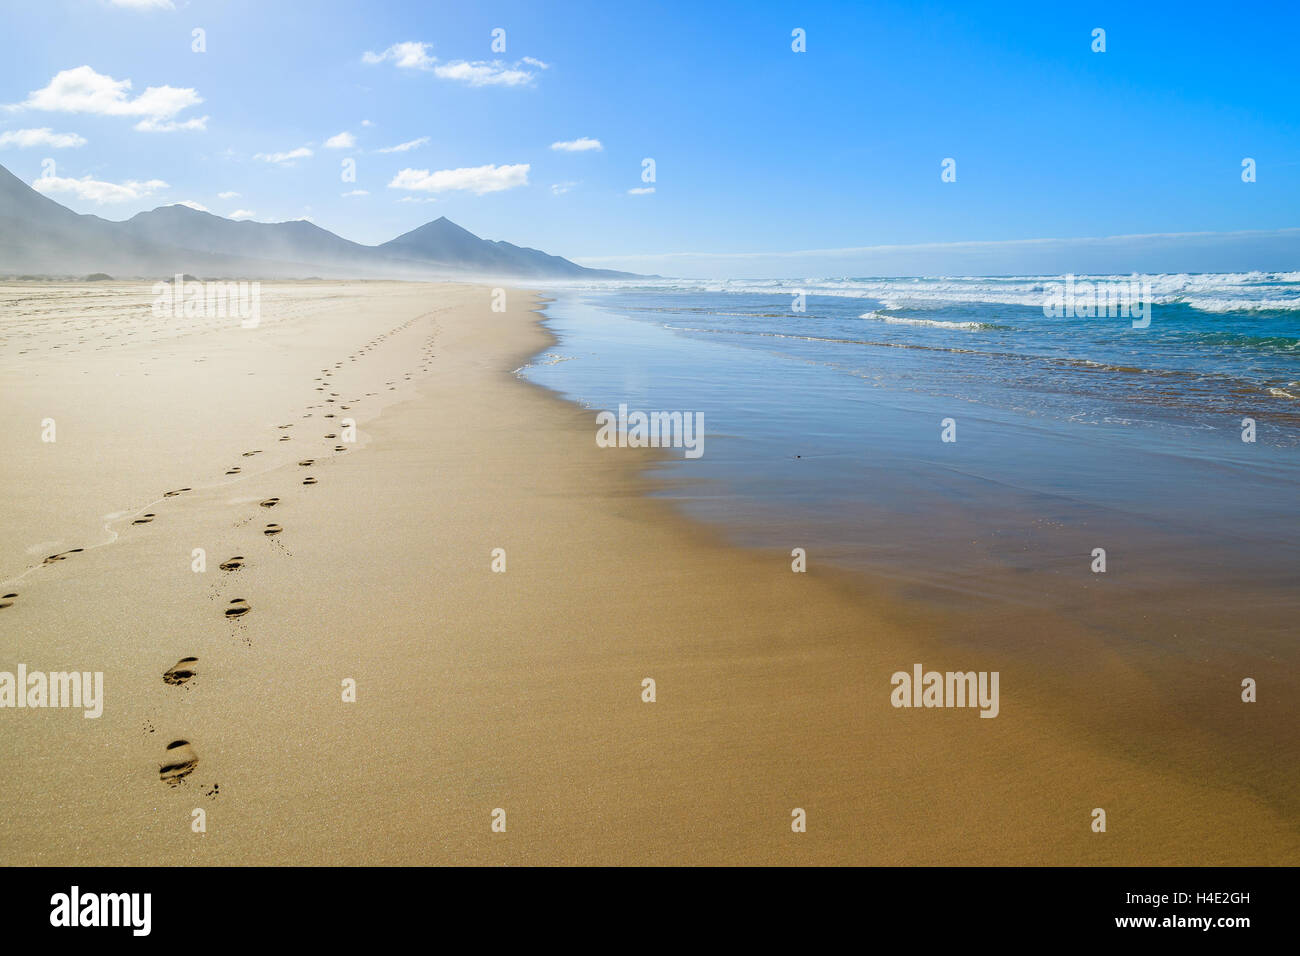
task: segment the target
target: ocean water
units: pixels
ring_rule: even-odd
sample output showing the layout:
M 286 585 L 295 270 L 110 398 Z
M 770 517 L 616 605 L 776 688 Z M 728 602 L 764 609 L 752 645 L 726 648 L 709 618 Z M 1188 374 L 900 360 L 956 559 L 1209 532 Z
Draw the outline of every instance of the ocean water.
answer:
M 720 525 L 741 544 L 809 550 L 810 558 L 869 570 L 918 593 L 1046 603 L 1093 600 L 1102 581 L 1110 596 L 1218 595 L 1216 608 L 1272 609 L 1255 622 L 1260 629 L 1283 629 L 1294 605 L 1300 560 L 1300 510 L 1295 502 L 1300 461 L 1300 273 L 1149 276 L 1148 323 L 1125 316 L 1044 315 L 1044 303 L 1063 280 L 1060 276 L 722 281 L 659 280 L 551 288 L 547 324 L 561 341 L 521 374 L 593 409 L 607 409 L 702 412 L 705 424 L 704 454 L 696 460 L 671 451 L 660 468 L 669 494 L 689 515 Z M 1106 551 L 1105 577 L 1093 570 L 1097 547 Z M 1130 276 L 1086 278 L 1114 289 Z M 1253 420 L 1254 441 L 1243 441 L 1244 419 Z

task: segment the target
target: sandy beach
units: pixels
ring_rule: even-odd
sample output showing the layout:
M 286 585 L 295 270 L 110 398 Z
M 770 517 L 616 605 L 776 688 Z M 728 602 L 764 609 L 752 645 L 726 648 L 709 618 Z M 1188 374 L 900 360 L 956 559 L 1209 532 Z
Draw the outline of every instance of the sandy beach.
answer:
M 1114 647 L 1060 615 L 984 603 L 927 605 L 809 555 L 807 573 L 792 573 L 789 550 L 741 550 L 652 496 L 651 450 L 597 447 L 594 415 L 513 374 L 551 344 L 536 293 L 511 289 L 500 313 L 487 286 L 304 280 L 263 284 L 261 324 L 151 315 L 147 283 L 0 283 L 0 391 L 4 396 L 0 591 L 1 670 L 104 672 L 103 716 L 55 708 L 0 710 L 0 862 L 7 864 L 1295 864 L 1300 862 L 1292 670 L 1271 655 L 1227 642 L 1175 659 L 1156 646 Z M 924 668 L 1000 673 L 1000 710 L 995 720 L 972 708 L 902 709 L 891 706 L 891 674 Z M 1244 673 L 1270 689 L 1247 709 L 1233 689 Z M 1107 832 L 1093 832 L 1093 809 L 1106 810 Z M 791 830 L 794 810 L 806 812 L 806 833 Z

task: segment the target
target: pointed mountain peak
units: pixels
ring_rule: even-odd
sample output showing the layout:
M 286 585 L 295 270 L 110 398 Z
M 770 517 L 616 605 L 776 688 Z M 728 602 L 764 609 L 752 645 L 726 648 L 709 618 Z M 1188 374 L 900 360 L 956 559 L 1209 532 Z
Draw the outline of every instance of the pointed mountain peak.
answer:
M 477 236 L 452 221 L 445 216 L 439 216 L 437 219 L 430 221 L 406 234 L 410 236 L 442 236 L 478 240 Z

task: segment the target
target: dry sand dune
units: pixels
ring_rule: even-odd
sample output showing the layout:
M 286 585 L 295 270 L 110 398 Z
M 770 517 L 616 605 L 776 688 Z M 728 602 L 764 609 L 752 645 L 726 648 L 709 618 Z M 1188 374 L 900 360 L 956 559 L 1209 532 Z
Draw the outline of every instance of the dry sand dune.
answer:
M 0 285 L 0 385 L 6 400 L 1 541 L 3 668 L 104 671 L 103 716 L 56 709 L 0 711 L 0 859 L 10 864 L 481 863 L 1298 863 L 1300 835 L 1278 798 L 1296 771 L 1267 764 L 1271 743 L 1288 739 L 1284 720 L 1261 704 L 1244 773 L 1225 771 L 1212 740 L 1159 741 L 1178 718 L 1136 705 L 1122 711 L 1125 737 L 1089 714 L 1170 674 L 1135 669 L 1130 659 L 1075 649 L 1011 660 L 981 649 L 968 627 L 954 658 L 952 618 L 898 602 L 870 583 L 812 562 L 808 574 L 791 574 L 788 555 L 737 551 L 646 495 L 648 452 L 596 447 L 592 416 L 510 374 L 549 343 L 530 293 L 511 291 L 506 314 L 490 311 L 491 290 L 475 286 L 305 282 L 265 285 L 260 326 L 197 318 L 158 320 L 140 286 Z M 918 662 L 1002 671 L 1002 715 L 982 721 L 974 710 L 900 711 L 889 706 L 889 674 Z M 1067 649 L 1074 636 L 1062 621 L 1038 620 Z M 1091 833 L 1090 811 L 1108 811 L 1108 833 Z M 807 833 L 791 832 L 793 809 L 807 810 Z M 657 701 L 642 702 L 643 679 L 655 679 Z M 194 809 L 206 811 L 206 833 L 191 831 Z M 41 442 L 43 420 L 54 419 L 57 441 Z M 506 572 L 492 571 L 494 548 L 506 550 Z M 344 417 L 356 420 L 356 442 L 344 440 Z M 492 831 L 495 809 L 505 810 L 506 832 Z

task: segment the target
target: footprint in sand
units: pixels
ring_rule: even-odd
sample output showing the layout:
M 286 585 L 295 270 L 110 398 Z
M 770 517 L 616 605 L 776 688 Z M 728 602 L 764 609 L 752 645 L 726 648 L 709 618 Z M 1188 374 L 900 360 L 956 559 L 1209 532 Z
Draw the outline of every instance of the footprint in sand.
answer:
M 280 500 L 278 497 L 272 497 L 259 502 L 260 507 L 271 508 L 277 505 Z
M 150 523 L 157 515 L 153 513 L 147 513 L 131 522 L 134 525 L 138 525 Z
M 242 453 L 242 457 L 250 457 L 255 455 L 261 453 L 261 450 L 252 450 L 254 451 L 249 451 Z
M 307 467 L 314 464 L 314 459 L 305 459 L 299 461 L 297 465 Z
M 163 497 L 171 497 L 175 496 L 191 491 L 192 489 L 188 487 L 184 488 L 171 491 L 165 493 Z
M 278 440 L 282 442 L 291 440 L 289 436 L 285 435 L 287 436 L 283 436 Z
M 193 772 L 197 765 L 198 758 L 189 742 L 183 739 L 174 741 L 167 745 L 165 762 L 160 766 L 160 779 L 172 787 L 178 786 L 184 778 Z
M 180 685 L 185 683 L 195 676 L 195 670 L 194 665 L 198 662 L 196 657 L 187 657 L 180 660 L 163 674 L 163 681 L 170 685 Z
M 246 599 L 236 598 L 231 600 L 229 605 L 225 611 L 225 616 L 232 618 L 242 616 L 248 613 L 251 609 Z
M 276 427 L 279 429 L 285 429 L 293 427 L 292 422 L 287 424 L 282 424 Z
M 234 556 L 219 565 L 219 569 L 225 571 L 233 571 L 242 567 L 244 562 L 243 556 Z
M 16 593 L 10 593 L 0 596 L 0 609 L 9 608 L 13 603 L 13 599 L 19 595 Z
M 282 532 L 283 528 L 278 524 L 270 523 L 266 525 L 263 534 L 269 536 L 273 536 Z
M 334 451 L 338 452 L 342 452 L 347 450 L 345 445 L 340 444 L 334 446 Z
M 242 471 L 240 467 L 233 467 L 224 474 L 229 475 L 233 475 L 238 474 Z
M 47 564 L 65 560 L 69 555 L 82 552 L 84 549 L 81 548 L 71 549 L 71 550 L 46 557 L 43 562 Z
M 324 434 L 324 438 L 329 439 L 335 439 L 338 435 L 335 433 L 330 433 L 325 435 Z

